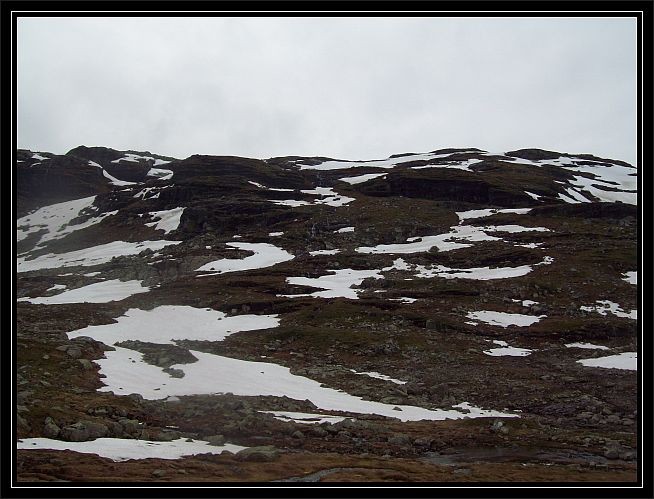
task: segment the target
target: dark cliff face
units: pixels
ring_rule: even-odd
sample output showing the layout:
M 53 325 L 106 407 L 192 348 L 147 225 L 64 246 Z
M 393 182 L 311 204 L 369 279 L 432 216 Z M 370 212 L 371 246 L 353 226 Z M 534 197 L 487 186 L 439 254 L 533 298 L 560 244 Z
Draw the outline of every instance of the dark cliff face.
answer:
M 450 172 L 441 175 L 436 178 L 425 178 L 414 174 L 410 175 L 396 174 L 389 175 L 386 181 L 372 181 L 360 188 L 360 191 L 368 195 L 385 197 L 398 196 L 436 201 L 484 204 L 509 208 L 519 206 L 529 206 L 533 205 L 533 199 L 523 192 L 513 190 L 493 185 L 486 181 L 481 179 L 470 178 L 470 176 L 460 172 Z
M 109 163 L 124 156 L 122 152 L 106 147 L 89 147 L 82 145 L 67 151 L 66 156 L 73 157 L 89 161 L 89 160 L 97 162 L 101 164 Z
M 175 172 L 175 182 L 180 185 L 191 186 L 201 189 L 224 189 L 243 188 L 244 181 L 253 181 L 274 188 L 304 189 L 312 187 L 311 180 L 312 175 L 303 175 L 298 171 L 294 169 L 283 168 L 274 162 L 267 162 L 263 160 L 229 156 L 216 156 L 194 155 L 186 159 L 172 163 L 166 166 Z

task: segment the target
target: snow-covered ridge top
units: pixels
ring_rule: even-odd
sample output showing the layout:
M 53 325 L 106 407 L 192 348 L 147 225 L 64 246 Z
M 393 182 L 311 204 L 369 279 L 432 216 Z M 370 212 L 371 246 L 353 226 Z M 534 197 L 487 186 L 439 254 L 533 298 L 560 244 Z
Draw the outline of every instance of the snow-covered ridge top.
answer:
M 613 161 L 596 158 L 592 159 L 578 155 L 559 153 L 559 157 L 551 159 L 531 160 L 515 156 L 508 156 L 506 152 L 499 152 L 495 153 L 476 149 L 464 149 L 460 150 L 450 150 L 446 152 L 410 153 L 403 155 L 394 155 L 386 159 L 366 160 L 339 160 L 327 159 L 315 165 L 303 164 L 304 159 L 294 160 L 294 166 L 298 166 L 302 170 L 334 170 L 360 167 L 389 169 L 402 164 L 420 161 L 443 160 L 451 160 L 453 161 L 442 161 L 442 165 L 429 165 L 413 167 L 418 169 L 438 166 L 447 167 L 456 167 L 456 163 L 465 163 L 469 166 L 486 158 L 499 160 L 518 165 L 526 165 L 539 167 L 549 165 L 570 168 L 590 169 L 594 172 L 594 168 L 624 168 L 633 172 L 637 168 L 632 166 L 628 167 Z M 454 160 L 451 158 L 466 155 L 465 159 Z

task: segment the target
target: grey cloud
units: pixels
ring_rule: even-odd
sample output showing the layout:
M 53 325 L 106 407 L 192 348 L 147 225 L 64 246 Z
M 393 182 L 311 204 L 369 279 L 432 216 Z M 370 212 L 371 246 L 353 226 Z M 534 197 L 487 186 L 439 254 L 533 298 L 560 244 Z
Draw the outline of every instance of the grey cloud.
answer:
M 337 19 L 257 18 L 103 19 L 19 19 L 18 44 L 18 146 L 61 153 L 80 144 L 140 149 L 183 157 L 194 153 L 230 154 L 254 157 L 295 154 L 370 159 L 407 151 L 424 151 L 442 147 L 470 146 L 499 151 L 522 147 L 537 147 L 574 152 L 588 152 L 636 163 L 636 37 L 634 19 L 475 19 L 417 18 Z

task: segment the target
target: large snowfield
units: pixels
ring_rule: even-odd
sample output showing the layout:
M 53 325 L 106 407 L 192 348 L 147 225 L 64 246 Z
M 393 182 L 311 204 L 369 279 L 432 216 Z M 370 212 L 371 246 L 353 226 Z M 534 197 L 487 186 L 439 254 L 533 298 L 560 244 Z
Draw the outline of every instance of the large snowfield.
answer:
M 94 440 L 79 442 L 70 442 L 46 438 L 27 438 L 18 441 L 17 448 L 21 449 L 36 450 L 40 449 L 49 450 L 68 450 L 81 453 L 95 454 L 116 462 L 144 459 L 177 459 L 187 456 L 203 454 L 220 454 L 226 451 L 234 453 L 247 448 L 242 446 L 227 443 L 221 446 L 216 446 L 204 441 L 181 438 L 171 441 L 152 441 L 136 439 L 112 438 L 99 438 Z

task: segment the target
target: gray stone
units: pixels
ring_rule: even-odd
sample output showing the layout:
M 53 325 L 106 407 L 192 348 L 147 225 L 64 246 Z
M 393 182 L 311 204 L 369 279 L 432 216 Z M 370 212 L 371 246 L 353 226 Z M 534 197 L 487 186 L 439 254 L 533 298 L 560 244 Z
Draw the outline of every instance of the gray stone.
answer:
M 57 425 L 52 422 L 47 422 L 44 426 L 43 432 L 43 436 L 47 438 L 57 438 L 59 435 L 61 430 L 60 429 Z
M 79 422 L 72 425 L 63 428 L 60 433 L 60 437 L 64 440 L 74 442 L 79 442 L 88 440 L 90 433 L 83 423 Z
M 405 446 L 410 445 L 411 443 L 411 439 L 408 435 L 404 434 L 397 434 L 388 438 L 388 443 L 392 445 Z
M 17 393 L 17 403 L 20 405 L 24 404 L 27 400 L 33 393 L 32 391 L 26 390 L 22 390 Z
M 180 436 L 179 432 L 167 430 L 164 430 L 156 434 L 155 440 L 160 441 L 170 441 L 177 440 Z
M 209 436 L 205 439 L 210 445 L 217 446 L 222 446 L 225 444 L 226 440 L 224 436 L 222 435 L 214 435 L 210 436 Z
M 142 424 L 137 420 L 123 418 L 118 421 L 121 425 L 126 433 L 134 433 L 142 428 Z
M 81 366 L 84 370 L 92 370 L 93 368 L 93 364 L 90 360 L 81 358 L 77 359 L 77 361 Z
M 330 434 L 329 433 L 329 432 L 322 427 L 320 426 L 316 426 L 310 430 L 311 435 L 321 438 L 323 438 Z
M 26 420 L 19 414 L 16 415 L 16 420 L 17 428 L 20 429 L 26 430 L 30 430 L 30 426 Z
M 166 471 L 162 469 L 157 469 L 153 471 L 152 470 L 152 475 L 158 478 L 162 477 L 166 475 Z
M 414 440 L 414 446 L 421 448 L 430 448 L 432 444 L 433 440 L 430 438 L 418 438 Z
M 495 420 L 492 424 L 490 428 L 492 432 L 493 431 L 496 432 L 502 430 L 500 429 L 504 427 L 504 422 L 500 420 Z
M 297 430 L 299 431 L 295 431 L 291 436 L 296 439 L 303 439 L 305 438 L 304 434 L 301 431 Z
M 236 459 L 243 461 L 264 462 L 273 461 L 279 457 L 279 450 L 273 446 L 260 446 L 258 447 L 251 447 L 240 451 L 235 455 Z
M 109 431 L 108 427 L 104 424 L 92 421 L 80 421 L 85 426 L 89 433 L 89 439 L 101 438 L 106 437 Z
M 66 350 L 66 354 L 71 357 L 75 359 L 81 358 L 82 354 L 82 353 L 80 349 L 76 347 L 71 347 Z
M 119 437 L 123 436 L 123 426 L 119 423 L 115 421 L 109 421 L 106 423 L 108 430 L 108 436 L 113 437 Z

